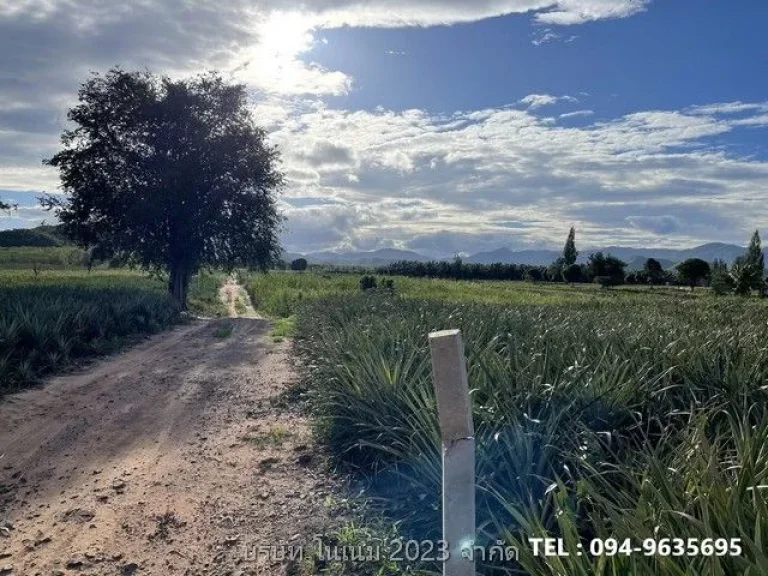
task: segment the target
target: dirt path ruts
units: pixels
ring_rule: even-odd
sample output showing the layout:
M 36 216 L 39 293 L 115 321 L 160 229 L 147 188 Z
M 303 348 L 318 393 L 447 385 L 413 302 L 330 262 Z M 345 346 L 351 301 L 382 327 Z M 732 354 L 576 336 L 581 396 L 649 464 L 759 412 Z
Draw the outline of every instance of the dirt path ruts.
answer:
M 254 310 L 247 292 L 244 287 L 239 284 L 232 278 L 228 278 L 219 291 L 219 298 L 224 302 L 228 309 L 228 316 L 234 318 L 240 317 L 245 318 L 263 318 Z
M 265 320 L 240 318 L 197 322 L 157 336 L 119 356 L 107 359 L 83 372 L 52 379 L 44 387 L 7 397 L 0 406 L 0 574 L 28 575 L 71 574 L 109 575 L 126 574 L 282 574 L 285 567 L 246 555 L 256 546 L 284 544 L 321 527 L 325 517 L 323 501 L 331 486 L 317 462 L 305 419 L 275 407 L 274 399 L 295 380 L 288 343 L 273 343 L 266 336 L 269 326 Z M 222 323 L 233 323 L 232 334 L 222 338 Z

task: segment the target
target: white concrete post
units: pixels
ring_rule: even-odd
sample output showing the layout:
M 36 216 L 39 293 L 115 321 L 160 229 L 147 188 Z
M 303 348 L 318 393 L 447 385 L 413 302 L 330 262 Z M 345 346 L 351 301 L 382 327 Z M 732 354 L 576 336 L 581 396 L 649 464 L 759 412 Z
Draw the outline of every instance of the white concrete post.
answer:
M 429 333 L 435 392 L 437 398 L 442 440 L 443 466 L 443 539 L 448 545 L 449 557 L 443 564 L 443 576 L 475 576 L 474 559 L 461 554 L 463 549 L 472 549 L 475 537 L 475 445 L 471 403 L 461 333 L 458 329 Z

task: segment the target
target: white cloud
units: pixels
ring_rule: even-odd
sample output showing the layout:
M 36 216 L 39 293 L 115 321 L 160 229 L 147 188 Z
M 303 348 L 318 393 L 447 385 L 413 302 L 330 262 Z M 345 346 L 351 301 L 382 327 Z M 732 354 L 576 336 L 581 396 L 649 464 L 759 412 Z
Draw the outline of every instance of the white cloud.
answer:
M 544 44 L 561 40 L 565 43 L 570 43 L 577 39 L 578 35 L 572 35 L 564 36 L 550 28 L 545 28 L 534 32 L 531 43 L 536 46 L 540 46 Z
M 558 118 L 561 119 L 565 119 L 577 117 L 586 117 L 594 115 L 594 111 L 586 109 L 584 110 L 579 110 L 571 112 L 560 114 Z
M 349 111 L 329 108 L 318 99 L 351 91 L 355 80 L 342 71 L 325 69 L 312 62 L 312 50 L 324 30 L 342 26 L 386 27 L 449 25 L 507 14 L 530 14 L 543 31 L 533 41 L 572 40 L 558 26 L 631 16 L 648 8 L 647 0 L 335 0 L 271 0 L 216 3 L 187 0 L 151 0 L 120 5 L 99 0 L 0 0 L 0 113 L 4 114 L 0 143 L 0 190 L 55 190 L 56 173 L 41 166 L 40 159 L 54 152 L 67 109 L 88 69 L 103 70 L 119 61 L 127 68 L 144 68 L 179 76 L 216 67 L 247 83 L 255 95 L 254 113 L 283 151 L 288 182 L 284 205 L 288 218 L 287 248 L 305 250 L 411 245 L 431 252 L 495 248 L 500 245 L 537 246 L 562 243 L 564 223 L 577 223 L 581 240 L 594 244 L 651 242 L 663 233 L 662 242 L 681 244 L 714 239 L 743 241 L 749 231 L 768 220 L 768 162 L 742 158 L 710 145 L 707 138 L 747 127 L 759 129 L 767 125 L 768 103 L 728 102 L 696 106 L 682 111 L 643 111 L 594 124 L 561 123 L 535 114 L 545 106 L 578 100 L 571 96 L 531 94 L 519 102 L 527 109 L 493 108 L 439 116 L 420 110 Z M 591 115 L 590 109 L 559 114 L 560 120 Z M 25 38 L 26 50 L 17 50 L 19 37 Z
M 659 216 L 630 216 L 626 217 L 626 221 L 633 227 L 643 230 L 647 230 L 657 234 L 670 234 L 679 231 L 682 227 L 681 221 L 677 217 L 670 215 L 663 215 Z
M 708 146 L 706 138 L 736 130 L 739 125 L 718 118 L 673 111 L 639 112 L 611 121 L 576 128 L 553 125 L 525 110 L 491 109 L 437 117 L 416 110 L 399 113 L 389 111 L 357 112 L 321 108 L 290 118 L 272 137 L 299 147 L 324 139 L 341 142 L 357 153 L 355 178 L 320 173 L 319 181 L 294 187 L 290 194 L 334 200 L 334 207 L 314 206 L 313 215 L 328 210 L 339 213 L 338 205 L 366 207 L 369 218 L 334 226 L 334 238 L 321 248 L 355 247 L 363 239 L 375 238 L 397 242 L 409 238 L 433 254 L 448 237 L 463 240 L 470 234 L 476 240 L 465 244 L 487 248 L 493 243 L 521 246 L 553 245 L 561 241 L 563 222 L 579 222 L 581 241 L 597 244 L 604 242 L 690 244 L 712 240 L 713 229 L 723 241 L 742 242 L 750 230 L 768 218 L 768 162 L 740 159 Z M 307 220 L 289 221 L 289 229 L 298 230 Z M 527 226 L 502 226 L 503 222 L 531 223 Z
M 746 103 L 738 101 L 736 102 L 731 102 L 710 104 L 690 107 L 687 112 L 692 114 L 707 115 L 727 115 L 751 112 L 768 112 L 768 102 L 756 103 Z
M 309 5 L 300 0 L 279 0 L 281 9 L 301 8 L 313 16 L 320 27 L 362 26 L 391 27 L 447 25 L 478 20 L 496 16 L 534 12 L 538 22 L 556 25 L 570 25 L 598 20 L 629 17 L 646 9 L 650 0 L 476 0 L 469 2 L 462 0 L 382 0 L 375 2 L 360 0 L 320 0 Z
M 534 109 L 549 105 L 553 105 L 559 102 L 578 102 L 576 98 L 567 95 L 563 96 L 555 96 L 547 94 L 531 94 L 519 100 L 518 103 L 528 106 L 530 109 Z

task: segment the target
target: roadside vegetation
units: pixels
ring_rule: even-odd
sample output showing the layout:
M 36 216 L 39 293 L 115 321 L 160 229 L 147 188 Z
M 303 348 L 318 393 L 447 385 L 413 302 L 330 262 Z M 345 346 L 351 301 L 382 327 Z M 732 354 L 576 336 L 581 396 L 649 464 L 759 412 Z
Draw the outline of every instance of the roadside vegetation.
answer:
M 181 319 L 179 305 L 167 294 L 166 282 L 128 270 L 44 270 L 17 269 L 0 271 L 0 394 L 33 385 L 43 377 L 60 371 L 87 358 L 116 351 L 132 340 L 168 328 Z M 196 314 L 215 315 L 224 307 L 218 300 L 219 275 L 201 274 L 194 278 L 190 288 L 190 304 Z
M 179 319 L 179 307 L 159 288 L 158 283 L 135 275 L 123 273 L 104 273 L 88 275 L 83 272 L 45 272 L 35 275 L 29 271 L 1 271 L 0 277 L 0 393 L 15 390 L 35 383 L 42 377 L 91 356 L 107 353 L 121 348 L 129 338 L 142 334 L 150 334 L 166 328 Z
M 379 290 L 303 302 L 297 317 L 297 348 L 305 361 L 317 428 L 340 466 L 360 481 L 387 517 L 400 523 L 405 533 L 420 538 L 440 538 L 440 464 L 439 435 L 426 335 L 435 329 L 460 328 L 464 332 L 478 443 L 478 508 L 481 543 L 489 547 L 498 540 L 519 547 L 520 564 L 503 566 L 534 574 L 763 574 L 768 563 L 763 543 L 768 535 L 768 457 L 768 350 L 768 310 L 761 300 L 667 297 L 649 294 L 618 293 L 608 300 L 599 289 L 588 302 L 583 295 L 560 286 L 561 300 L 553 303 L 545 291 L 540 292 L 542 304 L 490 305 L 406 298 Z M 594 558 L 577 555 L 577 543 L 592 538 L 741 538 L 743 553 L 739 556 L 623 556 Z M 571 556 L 555 559 L 533 558 L 527 536 L 562 536 Z M 524 284 L 512 285 L 532 299 Z

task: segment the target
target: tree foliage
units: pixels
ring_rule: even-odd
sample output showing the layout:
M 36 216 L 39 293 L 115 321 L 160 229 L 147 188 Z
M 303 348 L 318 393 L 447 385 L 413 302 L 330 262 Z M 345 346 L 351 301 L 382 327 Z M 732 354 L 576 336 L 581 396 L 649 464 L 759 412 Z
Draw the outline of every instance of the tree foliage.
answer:
M 578 252 L 575 245 L 575 228 L 571 227 L 565 244 L 562 257 L 563 263 L 563 268 L 570 266 L 576 263 Z
M 764 276 L 765 269 L 764 260 L 764 256 L 761 245 L 761 241 L 759 233 L 757 229 L 753 234 L 750 240 L 746 255 L 746 262 L 756 267 L 761 277 Z
M 653 258 L 648 258 L 645 263 L 643 269 L 644 276 L 649 284 L 653 286 L 661 283 L 665 276 L 663 267 L 659 261 Z
M 679 263 L 676 267 L 681 281 L 689 285 L 693 292 L 695 286 L 703 280 L 709 278 L 711 270 L 709 264 L 704 260 L 697 258 L 691 258 Z
M 580 282 L 582 279 L 582 267 L 574 263 L 564 268 L 563 273 L 563 277 L 565 281 L 571 283 Z
M 258 127 L 247 104 L 245 86 L 228 84 L 218 74 L 207 74 L 189 79 L 173 80 L 143 72 L 128 72 L 115 68 L 104 75 L 94 75 L 79 89 L 79 103 L 69 111 L 68 117 L 75 127 L 62 133 L 63 149 L 46 162 L 59 170 L 66 198 L 45 198 L 44 205 L 54 210 L 68 236 L 82 246 L 104 254 L 127 255 L 145 270 L 170 272 L 169 290 L 184 306 L 189 277 L 203 266 L 230 268 L 237 266 L 265 268 L 279 256 L 278 230 L 280 219 L 276 205 L 276 193 L 284 179 L 278 168 L 279 152 L 265 143 L 266 133 Z
M 625 277 L 625 271 L 626 263 L 615 257 L 610 254 L 606 255 L 599 251 L 590 255 L 588 262 L 588 269 L 592 278 L 603 287 L 608 287 L 623 284 Z
M 308 268 L 308 263 L 306 259 L 302 258 L 297 258 L 292 261 L 290 265 L 291 270 L 296 271 L 304 271 Z
M 728 270 L 727 264 L 722 259 L 715 259 L 712 265 L 712 269 L 710 279 L 710 289 L 717 295 L 723 295 L 731 293 L 733 291 L 735 284 Z

